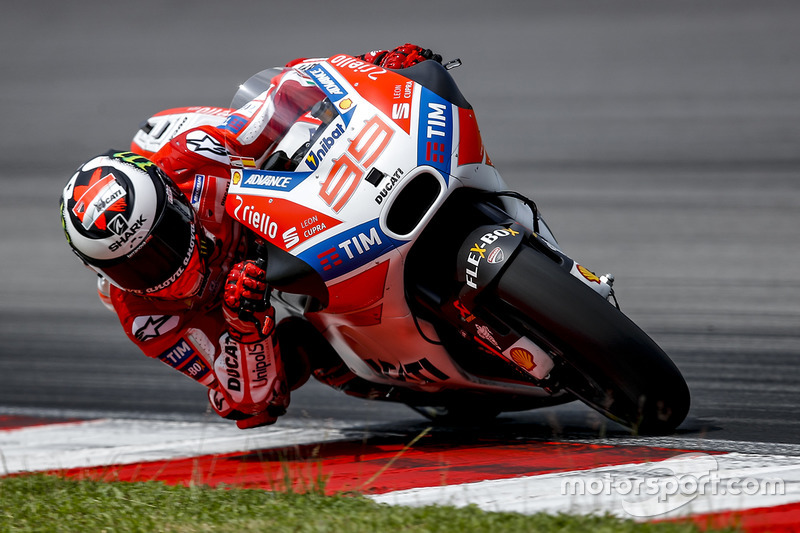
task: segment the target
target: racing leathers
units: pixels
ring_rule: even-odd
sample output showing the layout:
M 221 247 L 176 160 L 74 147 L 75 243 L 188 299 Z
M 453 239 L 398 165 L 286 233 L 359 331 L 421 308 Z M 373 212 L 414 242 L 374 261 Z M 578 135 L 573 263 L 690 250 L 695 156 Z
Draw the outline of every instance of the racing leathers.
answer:
M 224 206 L 229 177 L 223 131 L 205 123 L 179 134 L 154 153 L 147 151 L 145 139 L 139 135 L 132 144 L 132 151 L 148 157 L 172 179 L 191 202 L 196 212 L 199 229 L 197 239 L 205 275 L 198 293 L 189 298 L 173 299 L 167 295 L 156 298 L 138 295 L 101 281 L 100 295 L 115 310 L 126 334 L 147 356 L 156 358 L 209 388 L 209 401 L 219 415 L 237 420 L 238 427 L 247 428 L 274 422 L 289 404 L 289 389 L 273 330 L 246 331 L 248 323 L 238 318 L 238 310 L 225 305 L 223 297 L 232 272 L 240 276 L 253 239 L 241 225 L 226 214 Z M 218 122 L 220 110 L 206 108 L 199 110 L 172 110 L 161 116 L 190 117 L 196 122 Z M 260 314 L 274 313 L 268 309 Z
M 289 405 L 290 390 L 304 383 L 309 374 L 287 376 L 275 333 L 274 310 L 268 303 L 265 267 L 251 259 L 255 241 L 254 235 L 225 213 L 225 204 L 231 164 L 229 154 L 263 163 L 263 156 L 283 133 L 274 129 L 294 121 L 268 115 L 277 108 L 301 116 L 317 98 L 310 94 L 307 105 L 297 87 L 292 87 L 291 107 L 275 105 L 281 97 L 281 85 L 299 84 L 289 71 L 273 88 L 269 108 L 262 94 L 247 105 L 249 120 L 233 129 L 228 119 L 232 110 L 217 108 L 181 108 L 164 111 L 152 117 L 131 143 L 131 151 L 148 158 L 166 173 L 189 200 L 197 214 L 197 241 L 204 274 L 200 288 L 190 297 L 180 297 L 180 279 L 173 280 L 154 296 L 145 296 L 122 290 L 101 278 L 98 289 L 102 301 L 116 312 L 126 334 L 147 356 L 156 358 L 207 387 L 211 406 L 219 415 L 236 421 L 238 428 L 249 428 L 274 423 Z M 441 56 L 408 44 L 391 51 L 380 51 L 362 55 L 360 59 L 390 68 L 403 68 L 427 59 L 441 60 Z

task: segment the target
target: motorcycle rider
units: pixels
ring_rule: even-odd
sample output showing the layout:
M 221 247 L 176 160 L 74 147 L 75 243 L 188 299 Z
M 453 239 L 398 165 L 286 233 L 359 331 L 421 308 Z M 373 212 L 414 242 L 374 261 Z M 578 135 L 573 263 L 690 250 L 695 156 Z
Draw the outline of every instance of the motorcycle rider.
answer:
M 203 124 L 184 130 L 154 152 L 134 141 L 129 152 L 112 150 L 85 162 L 68 181 L 61 198 L 61 218 L 67 241 L 76 255 L 98 275 L 98 293 L 104 304 L 116 313 L 126 334 L 147 356 L 156 358 L 207 387 L 210 404 L 220 416 L 234 420 L 241 429 L 273 424 L 289 405 L 290 392 L 309 379 L 308 361 L 285 361 L 281 357 L 273 307 L 269 303 L 265 265 L 249 258 L 256 241 L 250 231 L 226 214 L 224 205 L 231 165 L 225 146 L 232 147 L 239 156 L 263 152 L 280 132 L 271 131 L 269 117 L 262 116 L 235 130 L 225 125 Z M 429 59 L 441 62 L 441 55 L 408 43 L 392 50 L 373 51 L 357 58 L 385 68 L 405 68 Z

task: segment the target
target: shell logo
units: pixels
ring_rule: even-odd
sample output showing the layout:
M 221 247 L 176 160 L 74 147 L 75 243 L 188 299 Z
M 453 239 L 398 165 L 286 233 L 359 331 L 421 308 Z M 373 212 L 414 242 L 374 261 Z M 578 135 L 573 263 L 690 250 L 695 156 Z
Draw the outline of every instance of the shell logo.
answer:
M 353 104 L 352 100 L 348 98 L 346 98 L 341 101 L 338 103 L 340 109 L 344 111 L 348 110 Z
M 588 280 L 596 283 L 600 283 L 600 279 L 593 273 L 581 265 L 577 265 L 578 271 Z
M 521 367 L 527 371 L 531 371 L 537 366 L 534 360 L 533 354 L 527 350 L 523 348 L 516 347 L 511 349 L 510 354 L 512 360 Z
M 234 171 L 232 177 L 232 182 L 234 185 L 238 185 L 242 178 L 242 175 L 240 171 Z

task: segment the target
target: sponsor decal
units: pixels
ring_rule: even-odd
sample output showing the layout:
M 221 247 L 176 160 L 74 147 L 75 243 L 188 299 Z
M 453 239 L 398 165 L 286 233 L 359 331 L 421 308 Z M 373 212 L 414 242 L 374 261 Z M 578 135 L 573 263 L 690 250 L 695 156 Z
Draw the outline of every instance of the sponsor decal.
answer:
M 243 157 L 230 155 L 229 160 L 232 167 L 251 169 L 257 168 L 257 166 L 254 158 L 248 157 Z
M 233 170 L 232 173 L 232 182 L 234 185 L 238 185 L 241 181 L 242 177 L 242 172 L 239 170 Z
M 513 362 L 529 372 L 533 370 L 537 366 L 534 360 L 533 354 L 529 351 L 520 347 L 515 347 L 510 350 L 510 356 Z
M 145 172 L 147 172 L 151 169 L 157 168 L 153 162 L 143 156 L 130 152 L 116 152 L 110 157 L 120 160 L 136 167 Z
M 518 235 L 520 233 L 510 227 L 503 229 L 498 229 L 483 235 L 478 243 L 474 243 L 467 257 L 466 280 L 466 284 L 473 289 L 477 289 L 477 285 L 476 281 L 481 263 L 484 259 L 493 264 L 499 263 L 504 260 L 502 249 L 498 247 L 492 250 L 489 255 L 491 259 L 487 258 L 487 248 L 499 238 Z
M 159 356 L 157 357 L 170 366 L 177 368 L 194 356 L 196 353 L 192 345 L 185 339 L 181 338 L 177 343 Z
M 184 367 L 179 369 L 182 372 L 191 378 L 197 381 L 205 381 L 205 378 L 209 377 L 211 370 L 208 366 L 203 358 L 198 355 L 194 355 Z
M 317 143 L 310 151 L 306 158 L 306 164 L 313 170 L 317 170 L 319 165 L 335 142 L 338 139 L 344 134 L 344 127 L 342 123 L 339 123 L 330 133 L 330 135 L 324 136 Z
M 598 276 L 584 267 L 578 264 L 576 264 L 578 270 L 584 278 L 586 278 L 588 281 L 600 284 L 601 282 Z
M 266 383 L 269 379 L 269 368 L 273 364 L 268 360 L 263 343 L 259 342 L 251 345 L 242 346 L 247 353 L 247 359 L 253 367 L 249 370 L 252 375 L 249 381 L 252 383 Z
M 390 193 L 393 189 L 396 184 L 403 178 L 404 172 L 398 168 L 381 190 L 379 194 L 375 197 L 375 201 L 379 206 L 383 201 Z
M 135 338 L 141 342 L 155 338 L 175 328 L 179 322 L 179 317 L 168 315 L 145 315 L 143 316 L 137 316 L 132 323 L 132 333 Z
M 192 344 L 182 337 L 178 342 L 165 352 L 158 356 L 160 360 L 169 366 L 174 368 L 191 378 L 197 381 L 202 382 L 211 376 L 211 370 L 201 355 L 196 352 Z
M 447 155 L 447 148 L 444 143 L 432 142 L 426 142 L 426 161 L 433 163 L 443 164 Z
M 453 120 L 452 105 L 437 95 L 424 88 L 421 93 L 418 145 L 418 164 L 423 165 L 429 165 L 441 171 L 446 179 L 450 171 L 451 162 L 453 131 Z
M 543 350 L 529 339 L 525 337 L 519 337 L 501 354 L 505 359 L 519 367 L 519 369 L 538 379 L 545 379 L 553 368 L 554 363 L 550 355 Z
M 387 73 L 388 71 L 371 63 L 366 62 L 347 55 L 338 55 L 329 59 L 329 62 L 340 69 L 344 69 L 351 70 L 356 73 L 362 74 L 374 81 L 378 80 L 380 76 Z
M 389 378 L 401 381 L 420 383 L 424 384 L 449 380 L 449 376 L 438 368 L 425 357 L 417 361 L 409 363 L 400 363 L 394 364 L 380 360 L 365 359 L 372 369 L 379 374 Z
M 486 259 L 488 263 L 493 264 L 498 264 L 504 261 L 505 257 L 502 248 L 496 246 L 489 254 Z
M 123 235 L 128 228 L 128 223 L 126 218 L 121 214 L 117 214 L 108 224 L 108 229 L 114 233 L 118 235 Z
M 341 100 L 338 104 L 340 110 L 345 112 L 349 110 L 353 105 L 353 101 L 350 98 L 346 98 Z
M 244 171 L 240 186 L 244 188 L 253 188 L 278 191 L 291 191 L 310 174 L 306 173 L 282 173 L 263 171 Z
M 468 310 L 460 300 L 454 300 L 453 304 L 455 308 L 458 312 L 462 321 L 469 323 L 475 320 L 476 316 L 472 312 Z
M 144 217 L 144 215 L 140 215 L 138 219 L 128 226 L 126 219 L 125 221 L 123 217 L 120 221 L 116 220 L 122 216 L 118 215 L 112 222 L 111 230 L 119 235 L 119 239 L 112 242 L 107 248 L 112 252 L 116 251 L 131 240 L 142 228 L 147 221 Z
M 277 222 L 273 221 L 271 215 L 252 206 L 254 205 L 246 204 L 242 196 L 237 195 L 235 199 L 237 203 L 233 213 L 235 218 L 256 231 L 261 235 L 270 239 L 274 239 L 278 231 L 278 226 Z
M 405 100 L 409 100 L 413 97 L 413 93 L 414 81 L 408 80 L 401 84 L 395 85 L 393 92 L 393 99 L 398 100 L 402 99 Z
M 219 161 L 223 161 L 227 156 L 227 152 L 224 146 L 212 136 L 202 131 L 192 131 L 186 135 L 186 145 L 191 151 L 212 159 Z
M 365 98 L 400 128 L 408 134 L 411 130 L 411 121 L 415 113 L 414 99 L 416 84 L 398 73 L 387 70 L 346 55 L 341 55 L 331 58 L 330 62 L 358 93 Z
M 240 367 L 240 361 L 239 344 L 226 334 L 223 348 L 224 354 L 222 356 L 223 370 L 227 376 L 221 375 L 218 368 L 218 379 L 223 380 L 227 378 L 225 385 L 226 390 L 230 393 L 234 401 L 238 402 L 243 399 L 242 388 L 242 377 Z
M 340 157 L 336 159 L 328 175 L 322 184 L 319 194 L 320 198 L 337 213 L 344 207 L 354 194 L 366 173 L 373 165 L 386 148 L 394 133 L 393 129 L 376 114 L 369 120 L 351 143 L 347 151 Z
M 475 329 L 478 336 L 492 345 L 496 349 L 499 351 L 501 350 L 499 343 L 495 339 L 491 329 L 487 326 L 482 324 L 476 323 L 475 325 Z
M 119 184 L 114 176 L 110 173 L 101 178 L 102 169 L 98 168 L 94 172 L 87 186 L 75 186 L 73 192 L 73 199 L 75 203 L 72 209 L 72 213 L 81 223 L 83 228 L 87 230 L 94 226 L 101 230 L 106 230 L 106 219 L 105 215 L 107 211 L 123 213 L 127 207 L 126 198 L 127 191 Z
M 257 232 L 272 243 L 287 251 L 301 243 L 318 235 L 340 224 L 340 220 L 288 200 L 280 198 L 273 198 L 235 194 L 227 205 L 228 213 L 234 218 Z
M 336 79 L 331 74 L 326 68 L 319 64 L 305 71 L 315 82 L 318 87 L 329 97 L 331 101 L 336 102 L 341 99 L 342 99 L 346 92 Z
M 187 112 L 209 115 L 215 116 L 226 117 L 230 114 L 231 110 L 226 108 L 211 107 L 205 106 L 192 106 L 187 108 Z
M 478 288 L 474 280 L 477 276 L 481 260 L 485 258 L 486 250 L 477 243 L 475 243 L 471 249 L 467 257 L 467 262 L 472 266 L 467 268 L 466 273 L 466 281 L 467 285 L 475 289 Z
M 300 243 L 300 239 L 296 227 L 293 227 L 283 232 L 282 236 L 284 243 L 284 248 L 288 250 L 293 247 Z
M 374 247 L 380 247 L 383 243 L 378 233 L 377 228 L 373 227 L 368 234 L 364 233 L 359 233 L 355 236 L 340 243 L 337 248 L 344 250 L 349 259 L 353 259 L 356 255 L 362 255 L 369 252 Z
M 200 199 L 202 194 L 204 182 L 205 182 L 205 175 L 199 174 L 195 174 L 194 182 L 191 197 L 191 202 L 195 207 L 199 206 Z
M 218 128 L 232 132 L 234 134 L 238 134 L 247 124 L 248 118 L 240 114 L 243 110 L 239 110 L 237 114 L 233 114 L 229 115 L 224 124 L 218 126 Z
M 324 251 L 317 255 L 320 265 L 324 271 L 330 270 L 337 266 L 341 265 L 343 262 L 336 248 L 335 247 Z
M 234 402 L 239 404 L 249 395 L 249 401 L 258 402 L 266 399 L 266 395 L 271 391 L 267 386 L 271 378 L 270 368 L 273 364 L 272 355 L 266 348 L 263 342 L 251 344 L 240 344 L 228 335 L 224 335 L 220 340 L 223 347 L 223 354 L 215 361 L 216 375 Z
M 320 214 L 316 214 L 300 222 L 300 228 L 303 233 L 303 237 L 307 239 L 312 237 L 318 233 L 325 231 L 328 227 L 323 219 L 320 218 L 325 216 Z
M 410 103 L 404 102 L 406 103 L 396 103 L 392 105 L 392 111 L 391 115 L 393 120 L 408 119 L 410 116 Z
M 325 280 L 333 279 L 346 272 L 364 265 L 376 259 L 395 247 L 396 243 L 380 230 L 377 218 L 341 233 L 322 242 L 299 254 L 300 258 L 310 265 L 315 267 Z

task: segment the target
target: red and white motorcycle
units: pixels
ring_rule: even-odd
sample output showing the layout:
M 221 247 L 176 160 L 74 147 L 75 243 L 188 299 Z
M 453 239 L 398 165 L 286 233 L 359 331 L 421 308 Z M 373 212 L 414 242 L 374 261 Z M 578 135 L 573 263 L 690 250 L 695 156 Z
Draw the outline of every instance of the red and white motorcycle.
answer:
M 474 111 L 448 72 L 456 62 L 443 66 L 431 60 L 403 70 L 386 70 L 344 54 L 261 72 L 240 87 L 224 127 L 241 136 L 241 128 L 267 107 L 271 117 L 284 117 L 280 137 L 258 157 L 231 156 L 231 182 L 226 203 L 227 212 L 265 240 L 260 252 L 266 262 L 275 304 L 295 317 L 293 335 L 282 335 L 282 351 L 289 358 L 293 349 L 305 350 L 325 382 L 346 393 L 364 398 L 402 402 L 434 420 L 473 422 L 505 412 L 548 406 L 578 399 L 639 434 L 671 432 L 682 422 L 689 408 L 689 390 L 682 376 L 665 352 L 615 306 L 611 276 L 598 276 L 563 254 L 532 200 L 509 190 L 484 149 Z

